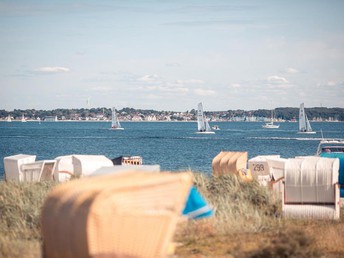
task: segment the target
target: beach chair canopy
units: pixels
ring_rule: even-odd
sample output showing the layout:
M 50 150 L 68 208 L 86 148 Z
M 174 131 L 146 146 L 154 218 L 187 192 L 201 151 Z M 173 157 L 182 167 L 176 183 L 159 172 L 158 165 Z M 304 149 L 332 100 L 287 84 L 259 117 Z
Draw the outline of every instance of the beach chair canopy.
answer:
M 283 214 L 288 217 L 315 218 L 339 219 L 339 198 L 338 177 L 339 161 L 338 159 L 315 157 L 308 157 L 306 158 L 302 158 L 288 159 L 285 165 L 285 185 L 282 200 L 282 206 Z
M 35 162 L 36 158 L 36 155 L 20 154 L 5 157 L 4 160 L 5 179 L 8 180 L 19 181 L 23 181 L 24 175 L 22 171 L 21 166 L 24 164 Z
M 109 167 L 113 166 L 113 162 L 109 159 L 103 155 L 72 155 L 72 161 L 74 169 L 74 174 L 80 176 L 87 176 L 89 175 L 98 169 L 102 167 Z
M 247 165 L 248 153 L 246 152 L 232 152 L 222 151 L 216 156 L 215 156 L 212 162 L 212 172 L 215 176 L 227 174 L 235 174 L 239 176 L 244 180 L 252 180 L 251 172 L 247 169 Z
M 188 173 L 169 173 L 165 172 L 159 173 L 154 172 L 139 173 L 135 171 L 125 172 L 93 177 L 89 177 L 72 181 L 56 186 L 48 196 L 43 207 L 41 217 L 44 248 L 44 257 L 166 257 L 176 226 L 186 202 L 192 183 L 192 175 Z

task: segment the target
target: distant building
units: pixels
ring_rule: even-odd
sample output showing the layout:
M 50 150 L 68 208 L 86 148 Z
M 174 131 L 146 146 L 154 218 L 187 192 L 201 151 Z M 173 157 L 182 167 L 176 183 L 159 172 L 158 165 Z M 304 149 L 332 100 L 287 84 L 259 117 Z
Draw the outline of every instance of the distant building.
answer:
M 58 121 L 57 118 L 57 116 L 46 116 L 44 120 L 46 122 L 54 122 Z

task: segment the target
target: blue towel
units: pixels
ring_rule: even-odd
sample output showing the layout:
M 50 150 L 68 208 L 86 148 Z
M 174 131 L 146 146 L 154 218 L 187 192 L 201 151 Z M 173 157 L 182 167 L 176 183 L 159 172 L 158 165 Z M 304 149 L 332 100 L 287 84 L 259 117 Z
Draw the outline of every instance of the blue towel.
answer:
M 212 209 L 207 203 L 202 196 L 193 185 L 190 190 L 190 194 L 189 195 L 184 209 L 182 213 L 182 214 L 190 219 L 197 219 L 202 218 L 209 217 L 213 215 L 213 211 Z

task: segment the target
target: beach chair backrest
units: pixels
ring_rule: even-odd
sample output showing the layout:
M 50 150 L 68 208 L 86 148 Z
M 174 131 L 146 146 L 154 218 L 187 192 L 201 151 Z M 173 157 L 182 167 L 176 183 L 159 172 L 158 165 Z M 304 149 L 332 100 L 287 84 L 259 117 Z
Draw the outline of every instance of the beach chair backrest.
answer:
M 103 256 L 110 257 L 165 257 L 179 217 L 184 206 L 192 184 L 192 176 L 188 173 L 161 173 L 151 172 L 141 173 L 133 172 L 122 172 L 101 176 L 85 178 L 71 181 L 62 185 L 58 185 L 48 196 L 43 207 L 41 216 L 42 220 L 42 232 L 44 240 L 44 250 L 46 257 L 99 257 Z
M 284 197 L 285 203 L 335 203 L 335 188 L 338 181 L 338 176 L 339 164 L 338 159 L 330 159 L 315 157 L 310 158 L 288 159 L 285 166 L 285 193 Z

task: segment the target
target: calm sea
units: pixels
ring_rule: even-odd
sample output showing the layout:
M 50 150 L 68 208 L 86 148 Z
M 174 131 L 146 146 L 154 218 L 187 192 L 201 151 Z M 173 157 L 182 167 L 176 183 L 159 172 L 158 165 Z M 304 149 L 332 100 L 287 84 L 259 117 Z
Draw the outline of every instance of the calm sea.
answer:
M 221 129 L 214 135 L 205 135 L 195 134 L 197 122 L 126 122 L 121 123 L 125 130 L 121 131 L 110 130 L 110 122 L 25 122 L 0 122 L 0 175 L 2 179 L 4 172 L 3 157 L 14 155 L 19 153 L 37 155 L 37 160 L 52 159 L 58 156 L 72 154 L 91 154 L 104 155 L 110 158 L 126 155 L 142 155 L 144 164 L 159 164 L 162 170 L 178 171 L 188 169 L 200 172 L 211 173 L 211 161 L 221 151 L 247 151 L 250 158 L 259 155 L 278 154 L 285 158 L 303 155 L 314 155 L 322 135 L 326 138 L 337 138 L 344 139 L 344 123 L 312 123 L 313 130 L 317 131 L 317 134 L 309 135 L 297 134 L 298 123 L 281 123 L 280 129 L 262 129 L 262 123 L 252 122 L 221 122 L 217 123 Z

